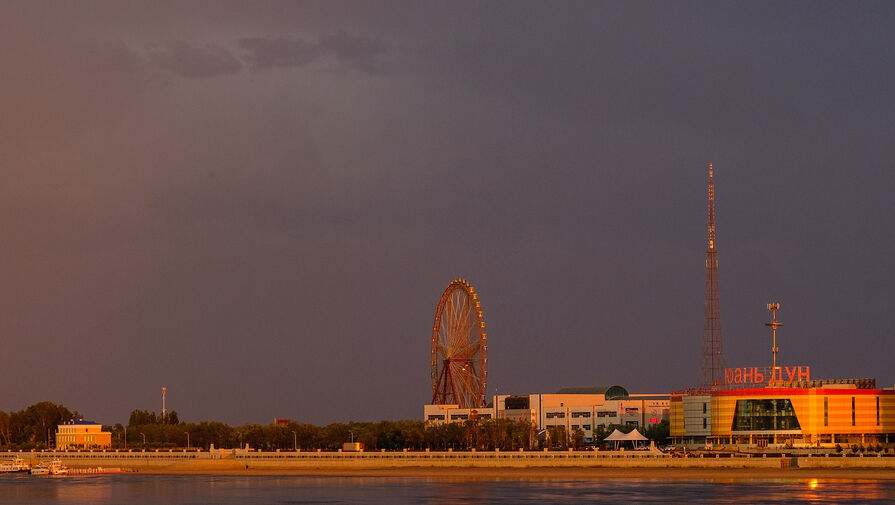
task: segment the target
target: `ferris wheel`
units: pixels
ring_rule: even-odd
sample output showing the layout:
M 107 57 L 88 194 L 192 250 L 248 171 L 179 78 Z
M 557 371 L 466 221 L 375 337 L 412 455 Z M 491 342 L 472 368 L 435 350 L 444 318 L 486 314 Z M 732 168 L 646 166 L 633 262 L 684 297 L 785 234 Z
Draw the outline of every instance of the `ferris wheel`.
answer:
M 441 405 L 450 404 L 459 405 L 460 408 L 478 408 L 486 406 L 485 396 L 487 377 L 487 337 L 481 304 L 473 286 L 465 280 L 459 278 L 452 281 L 443 292 L 436 311 L 431 342 L 431 375 L 433 394 L 432 403 Z

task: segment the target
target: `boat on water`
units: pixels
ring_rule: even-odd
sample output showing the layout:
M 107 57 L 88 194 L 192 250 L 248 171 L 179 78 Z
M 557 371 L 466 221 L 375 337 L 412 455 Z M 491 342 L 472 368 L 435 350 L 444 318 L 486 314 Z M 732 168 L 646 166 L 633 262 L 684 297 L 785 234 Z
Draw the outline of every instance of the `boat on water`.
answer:
M 49 463 L 40 463 L 31 468 L 30 473 L 33 475 L 45 475 L 49 474 Z
M 91 468 L 77 468 L 69 469 L 68 474 L 71 475 L 88 475 L 111 474 L 117 474 L 126 473 L 129 471 L 118 467 L 111 468 L 97 467 Z
M 57 458 L 49 462 L 42 462 L 31 469 L 31 475 L 64 475 L 68 474 L 69 470 L 66 466 L 62 464 L 61 460 Z
M 30 466 L 23 458 L 17 457 L 13 459 L 0 462 L 0 473 L 6 473 L 27 472 L 31 470 Z

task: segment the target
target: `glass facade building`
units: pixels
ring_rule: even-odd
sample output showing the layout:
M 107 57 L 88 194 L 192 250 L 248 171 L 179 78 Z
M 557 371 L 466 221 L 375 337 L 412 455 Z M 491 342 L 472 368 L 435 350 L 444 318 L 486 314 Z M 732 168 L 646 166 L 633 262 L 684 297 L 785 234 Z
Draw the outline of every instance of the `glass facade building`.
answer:
M 895 441 L 895 389 L 860 388 L 856 385 L 838 384 L 818 387 L 770 387 L 672 393 L 670 405 L 671 436 L 676 442 L 693 444 L 708 443 L 724 445 L 757 444 L 782 444 L 807 447 L 824 445 L 886 443 Z M 695 407 L 708 404 L 705 413 Z

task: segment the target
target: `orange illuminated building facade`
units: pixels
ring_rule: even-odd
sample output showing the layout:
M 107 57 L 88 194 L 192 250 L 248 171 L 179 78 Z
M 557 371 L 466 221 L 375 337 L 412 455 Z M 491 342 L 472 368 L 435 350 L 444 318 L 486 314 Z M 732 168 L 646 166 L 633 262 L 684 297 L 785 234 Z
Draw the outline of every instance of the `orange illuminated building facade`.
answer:
M 753 444 L 760 446 L 771 444 L 783 444 L 793 446 L 816 446 L 842 444 L 863 444 L 888 442 L 895 437 L 895 389 L 876 389 L 874 379 L 815 381 L 811 384 L 795 383 L 780 387 L 763 387 L 675 393 L 671 397 L 670 414 L 672 438 L 681 443 L 705 442 L 710 444 L 731 445 Z
M 102 448 L 111 446 L 111 433 L 102 431 L 102 425 L 91 421 L 77 420 L 57 426 L 56 441 L 56 448 L 60 450 L 83 448 L 87 449 L 92 448 Z

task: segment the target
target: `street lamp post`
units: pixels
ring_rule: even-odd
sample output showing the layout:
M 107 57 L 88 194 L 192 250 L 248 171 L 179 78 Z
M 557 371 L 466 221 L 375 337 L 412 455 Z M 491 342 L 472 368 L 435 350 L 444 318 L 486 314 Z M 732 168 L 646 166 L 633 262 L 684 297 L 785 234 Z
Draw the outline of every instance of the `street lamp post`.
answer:
M 123 427 L 124 433 L 124 448 L 126 451 L 127 447 L 127 427 L 125 426 Z
M 186 434 L 187 438 L 187 450 L 191 449 L 190 448 L 190 435 L 188 431 L 183 432 Z
M 294 451 L 297 452 L 297 436 L 296 431 L 292 431 L 294 440 Z
M 140 434 L 142 435 L 143 441 L 143 446 L 145 449 L 146 443 L 146 437 L 145 433 L 141 432 Z

